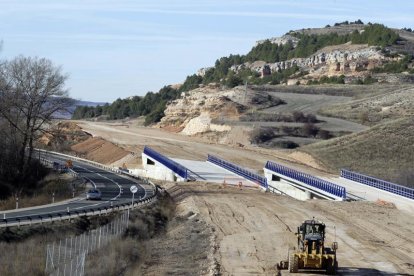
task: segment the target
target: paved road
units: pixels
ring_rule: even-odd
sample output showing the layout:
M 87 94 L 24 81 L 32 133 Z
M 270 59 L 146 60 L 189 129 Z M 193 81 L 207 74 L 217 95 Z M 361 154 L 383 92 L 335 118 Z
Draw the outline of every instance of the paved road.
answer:
M 114 206 L 131 203 L 132 195 L 129 188 L 133 185 L 137 186 L 138 190 L 134 197 L 135 201 L 151 197 L 154 193 L 152 186 L 143 182 L 112 172 L 101 169 L 91 165 L 77 161 L 73 161 L 73 170 L 79 174 L 79 176 L 90 180 L 90 182 L 95 184 L 102 194 L 102 200 L 98 201 L 92 201 L 86 200 L 86 193 L 80 198 L 69 201 L 63 203 L 23 209 L 3 212 L 0 216 L 0 225 L 5 224 L 4 213 L 8 223 L 20 220 L 27 220 L 29 216 L 33 219 L 39 219 L 39 215 L 45 218 L 52 216 L 55 217 L 61 215 L 66 215 L 68 211 L 73 212 L 80 212 L 103 209 Z M 63 164 L 65 161 L 63 157 L 48 155 L 48 160 L 59 162 Z

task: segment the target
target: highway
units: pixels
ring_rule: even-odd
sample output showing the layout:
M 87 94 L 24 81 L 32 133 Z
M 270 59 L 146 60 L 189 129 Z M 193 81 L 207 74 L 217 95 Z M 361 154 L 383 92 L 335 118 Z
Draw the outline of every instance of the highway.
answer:
M 70 214 L 84 214 L 92 212 L 111 209 L 120 206 L 124 207 L 132 202 L 132 194 L 130 190 L 131 185 L 136 185 L 138 190 L 134 196 L 134 202 L 143 201 L 152 197 L 155 195 L 154 187 L 144 181 L 118 174 L 116 172 L 108 171 L 80 161 L 73 160 L 73 170 L 81 177 L 87 179 L 92 186 L 96 186 L 102 193 L 102 199 L 94 201 L 90 200 L 86 200 L 86 192 L 79 198 L 60 203 L 22 209 L 13 210 L 2 212 L 0 218 L 0 226 L 4 226 L 7 224 L 23 221 L 30 221 L 41 220 L 66 216 Z M 51 161 L 55 161 L 64 164 L 67 158 L 48 154 L 46 158 Z

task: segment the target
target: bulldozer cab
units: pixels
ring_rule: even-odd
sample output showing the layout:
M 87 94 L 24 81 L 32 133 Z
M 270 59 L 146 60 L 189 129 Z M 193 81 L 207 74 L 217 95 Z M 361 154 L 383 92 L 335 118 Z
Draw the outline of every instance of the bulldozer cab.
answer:
M 297 235 L 298 239 L 298 246 L 302 251 L 305 250 L 305 246 L 313 244 L 315 241 L 317 246 L 318 252 L 321 245 L 323 248 L 323 245 L 325 237 L 325 224 L 315 220 L 306 220 L 302 225 L 298 227 L 298 231 Z M 311 247 L 308 247 L 309 253 L 311 252 Z
M 325 224 L 317 221 L 315 220 L 307 220 L 299 227 L 298 228 L 298 234 L 303 236 L 304 237 L 311 235 L 318 235 L 324 238 L 325 234 Z
M 317 237 L 320 237 L 317 239 L 324 239 L 325 231 L 325 225 L 321 223 L 315 223 L 315 221 L 311 221 L 311 223 L 309 223 L 305 222 L 304 225 L 303 229 L 304 231 L 303 235 L 305 239 L 313 239 Z

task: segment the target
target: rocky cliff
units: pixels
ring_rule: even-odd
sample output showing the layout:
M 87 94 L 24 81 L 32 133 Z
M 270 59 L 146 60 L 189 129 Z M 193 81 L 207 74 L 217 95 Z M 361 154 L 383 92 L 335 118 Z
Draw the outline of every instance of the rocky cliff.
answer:
M 282 103 L 279 99 L 271 96 L 266 93 L 262 93 L 248 89 L 240 88 L 237 87 L 233 89 L 223 90 L 218 87 L 209 86 L 207 87 L 199 88 L 183 94 L 181 98 L 173 101 L 169 104 L 164 112 L 165 115 L 157 126 L 180 132 L 186 135 L 192 135 L 211 131 L 218 132 L 223 132 L 230 131 L 231 127 L 221 124 L 214 123 L 216 120 L 222 122 L 231 119 L 236 119 L 243 113 L 250 109 L 259 109 L 277 105 Z
M 257 61 L 252 63 L 248 62 L 240 65 L 235 65 L 230 68 L 236 72 L 247 68 L 258 72 L 262 72 L 265 66 L 270 68 L 271 72 L 275 72 L 287 69 L 292 67 L 297 66 L 301 69 L 310 73 L 310 76 L 317 77 L 323 75 L 337 75 L 342 74 L 347 75 L 358 74 L 363 71 L 371 69 L 375 67 L 383 65 L 384 61 L 390 61 L 398 59 L 400 57 L 388 57 L 376 47 L 366 45 L 362 45 L 342 44 L 344 45 L 329 46 L 322 49 L 307 58 L 296 58 L 281 62 L 269 63 Z

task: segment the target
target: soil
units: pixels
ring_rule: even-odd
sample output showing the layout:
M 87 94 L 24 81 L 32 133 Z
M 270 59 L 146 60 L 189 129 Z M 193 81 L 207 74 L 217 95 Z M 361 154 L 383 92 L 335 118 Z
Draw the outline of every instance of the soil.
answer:
M 101 137 L 110 142 L 129 150 L 134 153 L 136 164 L 140 159 L 142 151 L 145 145 L 149 146 L 162 153 L 170 157 L 194 160 L 206 160 L 208 154 L 218 155 L 225 159 L 243 166 L 260 171 L 268 160 L 272 160 L 286 164 L 292 163 L 306 170 L 311 170 L 313 169 L 301 160 L 290 156 L 291 151 L 279 150 L 271 150 L 244 144 L 245 140 L 241 140 L 242 142 L 226 145 L 216 144 L 211 142 L 207 144 L 206 140 L 200 137 L 190 137 L 180 134 L 167 132 L 157 128 L 149 128 L 137 126 L 129 126 L 100 122 L 93 122 L 83 121 L 78 124 L 84 130 L 96 137 Z M 138 164 L 136 168 L 141 168 Z
M 120 147 L 101 138 L 92 137 L 82 142 L 72 146 L 71 149 L 75 152 L 80 156 L 97 162 L 105 164 L 109 164 L 119 160 L 123 158 L 130 153 Z
M 58 143 L 61 147 L 63 143 L 68 143 L 71 145 L 87 140 L 90 136 L 89 134 L 84 132 L 75 122 L 69 121 L 56 121 L 52 126 L 52 133 L 46 133 L 41 137 L 40 137 L 39 141 L 41 145 L 50 146 L 56 146 Z
M 304 202 L 281 196 L 245 189 L 241 190 L 231 187 L 212 184 L 180 184 L 167 184 L 171 193 L 175 199 L 182 214 L 189 214 L 188 218 L 184 220 L 181 232 L 176 229 L 168 233 L 157 247 L 157 256 L 166 256 L 166 262 L 162 262 L 161 267 L 153 266 L 150 275 L 164 274 L 165 270 L 174 275 L 191 271 L 193 276 L 218 273 L 222 275 L 276 275 L 275 264 L 286 258 L 289 247 L 295 246 L 296 240 L 294 233 L 302 221 L 314 217 L 324 222 L 327 226 L 327 246 L 335 240 L 339 243 L 338 257 L 340 275 L 414 275 L 414 240 L 413 236 L 414 216 L 396 209 L 367 202 L 336 202 L 315 200 Z M 189 234 L 186 239 L 181 238 L 183 234 L 195 229 L 200 235 Z M 201 267 L 205 269 L 194 273 L 193 267 Z M 206 248 L 209 240 L 213 243 L 212 249 Z M 206 255 L 199 254 L 202 247 L 206 250 Z M 294 275 L 316 275 L 309 272 Z M 206 262 L 211 266 L 206 274 Z M 281 275 L 288 275 L 288 271 L 283 271 Z M 199 242 L 200 247 L 194 245 Z M 169 244 L 165 248 L 162 244 Z
M 341 275 L 414 275 L 414 215 L 383 204 L 370 202 L 335 202 L 318 200 L 306 201 L 298 201 L 291 198 L 247 189 L 239 189 L 212 184 L 191 182 L 164 184 L 178 205 L 178 215 L 170 224 L 165 235 L 154 240 L 151 253 L 143 268 L 144 273 L 151 275 L 163 275 L 167 274 L 180 275 L 273 275 L 277 273 L 275 266 L 279 261 L 286 259 L 288 248 L 295 245 L 295 229 L 304 220 L 314 217 L 326 223 L 327 227 L 327 245 L 336 240 L 339 244 L 338 257 Z M 163 131 L 159 129 L 101 123 L 82 122 L 78 125 L 94 136 L 99 136 L 124 147 L 133 150 L 137 159 L 146 144 L 168 156 L 196 160 L 205 160 L 207 153 L 214 154 L 243 166 L 261 170 L 266 160 L 272 160 L 289 165 L 293 164 L 300 169 L 321 176 L 326 174 L 312 167 L 321 168 L 319 164 L 306 154 L 294 154 L 290 151 L 282 151 L 268 150 L 249 146 L 243 147 L 208 144 L 202 139 Z M 301 275 L 315 275 L 309 272 Z M 289 275 L 284 270 L 281 275 Z

